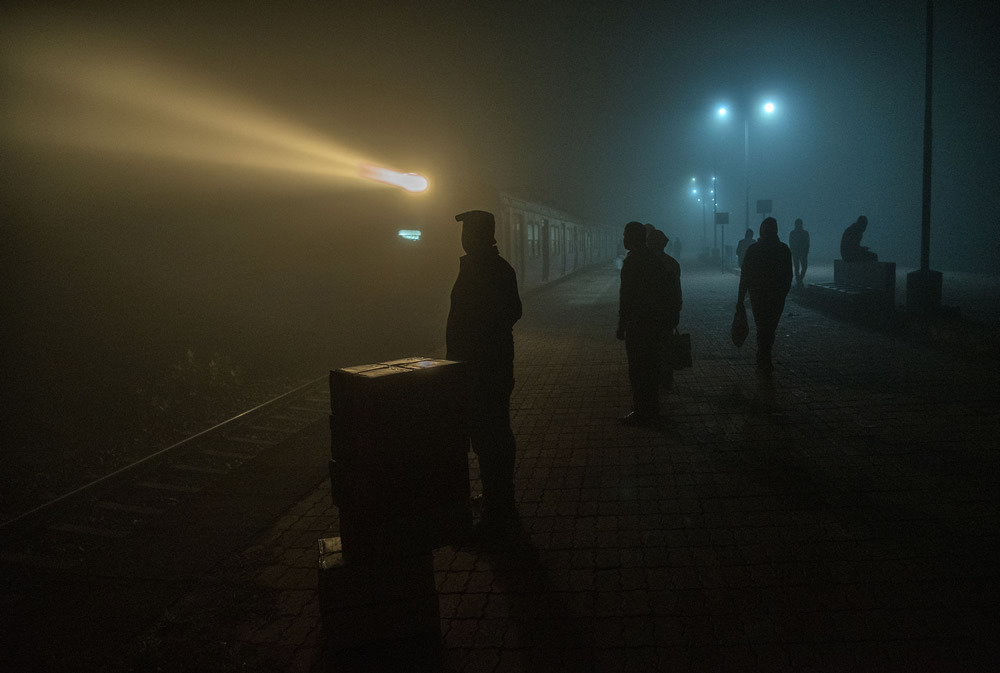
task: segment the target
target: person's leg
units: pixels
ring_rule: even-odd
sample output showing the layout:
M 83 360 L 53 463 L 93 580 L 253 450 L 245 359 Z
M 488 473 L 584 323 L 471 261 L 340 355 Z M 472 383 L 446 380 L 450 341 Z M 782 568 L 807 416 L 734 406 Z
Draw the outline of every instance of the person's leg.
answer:
M 514 497 L 513 479 L 516 457 L 516 441 L 510 425 L 509 404 L 509 395 L 500 395 L 487 400 L 477 416 L 472 432 L 472 447 L 478 458 L 483 491 L 483 521 L 491 525 L 502 525 L 517 515 Z
M 662 331 L 657 330 L 650 333 L 647 343 L 645 355 L 647 362 L 644 374 L 644 410 L 643 415 L 648 418 L 656 418 L 659 414 L 659 405 L 661 365 L 663 361 L 662 344 Z
M 633 396 L 633 410 L 638 417 L 644 420 L 654 417 L 659 414 L 659 399 L 658 380 L 661 345 L 658 341 L 656 332 L 649 329 L 631 328 L 626 331 L 626 347 L 629 365 L 629 375 Z
M 637 335 L 631 330 L 626 330 L 626 337 L 625 341 L 628 364 L 628 368 L 629 380 L 632 393 L 632 411 L 637 413 L 641 405 L 642 387 L 643 382 L 642 377 L 642 369 L 641 342 Z
M 784 307 L 784 297 L 777 298 L 757 295 L 756 297 L 751 295 L 751 305 L 756 327 L 757 345 L 757 365 L 764 373 L 769 373 L 773 368 L 773 347 L 775 340 L 775 332 Z

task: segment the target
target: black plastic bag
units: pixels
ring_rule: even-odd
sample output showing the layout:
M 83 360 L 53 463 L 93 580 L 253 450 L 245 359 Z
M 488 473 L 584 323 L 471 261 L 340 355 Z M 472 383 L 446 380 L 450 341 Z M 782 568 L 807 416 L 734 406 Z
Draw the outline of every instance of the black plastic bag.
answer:
M 745 307 L 741 302 L 737 306 L 733 319 L 731 330 L 731 337 L 735 346 L 739 347 L 743 345 L 749 333 L 749 326 Z

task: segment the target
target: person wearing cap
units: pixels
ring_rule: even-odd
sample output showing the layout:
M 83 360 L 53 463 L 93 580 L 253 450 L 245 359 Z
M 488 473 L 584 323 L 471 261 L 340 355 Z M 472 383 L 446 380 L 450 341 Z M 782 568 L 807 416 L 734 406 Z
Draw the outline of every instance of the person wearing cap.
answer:
M 869 250 L 869 248 L 861 245 L 862 238 L 867 227 L 868 221 L 866 216 L 860 216 L 857 220 L 846 228 L 842 236 L 841 244 L 840 248 L 843 261 L 848 262 L 854 262 L 877 261 L 877 254 Z
M 623 234 L 623 245 L 628 252 L 622 264 L 620 288 L 619 317 L 616 338 L 625 341 L 629 378 L 633 398 L 632 411 L 619 420 L 626 425 L 653 426 L 659 421 L 659 383 L 661 347 L 663 330 L 662 308 L 666 298 L 659 281 L 661 276 L 659 264 L 646 244 L 647 229 L 642 223 L 634 221 L 626 224 Z
M 808 231 L 803 228 L 803 222 L 801 218 L 795 220 L 793 231 L 789 233 L 789 247 L 791 252 L 797 288 L 803 288 L 803 281 L 808 265 L 808 256 L 810 244 L 810 239 Z
M 514 384 L 514 347 L 512 327 L 523 315 L 515 271 L 499 254 L 494 237 L 495 219 L 491 212 L 473 210 L 456 215 L 455 220 L 462 222 L 462 246 L 467 254 L 460 258 L 459 273 L 451 293 L 446 332 L 447 360 L 468 362 L 473 369 L 470 408 L 470 443 L 478 458 L 483 491 L 483 513 L 475 535 L 482 539 L 502 537 L 517 518 L 513 482 L 516 444 L 510 421 L 510 399 Z
M 790 248 L 779 240 L 777 223 L 774 217 L 767 217 L 760 226 L 759 240 L 747 249 L 741 270 L 738 294 L 738 305 L 743 306 L 746 294 L 749 294 L 757 335 L 757 366 L 760 373 L 768 376 L 774 369 L 772 355 L 776 329 L 782 313 L 787 294 L 790 290 L 793 274 Z

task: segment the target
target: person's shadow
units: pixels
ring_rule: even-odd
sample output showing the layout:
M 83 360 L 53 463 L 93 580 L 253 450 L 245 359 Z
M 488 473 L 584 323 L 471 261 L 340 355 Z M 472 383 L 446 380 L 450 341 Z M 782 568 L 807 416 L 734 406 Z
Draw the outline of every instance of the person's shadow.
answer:
M 529 532 L 520 525 L 509 533 L 507 540 L 482 551 L 482 558 L 493 575 L 493 585 L 490 600 L 496 602 L 497 614 L 505 614 L 506 628 L 503 638 L 503 648 L 506 654 L 517 659 L 514 669 L 528 672 L 571 671 L 589 670 L 593 662 L 593 634 L 588 632 L 588 627 L 581 623 L 565 600 L 566 592 L 560 590 L 540 556 Z

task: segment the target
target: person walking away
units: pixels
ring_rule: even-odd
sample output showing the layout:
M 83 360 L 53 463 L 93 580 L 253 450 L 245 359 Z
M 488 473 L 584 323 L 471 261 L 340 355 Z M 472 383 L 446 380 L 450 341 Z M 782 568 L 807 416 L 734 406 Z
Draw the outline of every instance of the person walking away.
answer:
M 737 246 L 736 252 L 738 260 L 738 266 L 742 268 L 746 252 L 749 247 L 754 244 L 753 231 L 752 229 L 746 229 L 745 238 L 740 240 Z
M 510 421 L 510 399 L 514 384 L 514 345 L 512 329 L 523 313 L 515 271 L 499 254 L 494 237 L 496 220 L 491 212 L 472 210 L 455 216 L 456 221 L 462 222 L 462 246 L 467 254 L 460 258 L 460 270 L 451 293 L 446 332 L 447 359 L 467 362 L 472 370 L 469 429 L 472 448 L 478 457 L 483 491 L 483 514 L 474 534 L 481 540 L 503 537 L 517 518 L 513 484 L 516 444 Z
M 804 284 L 803 280 L 808 266 L 808 257 L 810 242 L 809 232 L 803 228 L 803 222 L 801 218 L 795 220 L 793 229 L 789 235 L 789 247 L 791 252 L 794 274 L 797 287 L 802 288 Z
M 659 394 L 658 383 L 660 352 L 663 328 L 659 313 L 663 310 L 657 305 L 665 300 L 658 282 L 659 265 L 646 245 L 646 229 L 642 223 L 633 221 L 625 225 L 622 242 L 627 252 L 621 271 L 619 318 L 616 337 L 625 341 L 629 375 L 633 400 L 632 411 L 619 420 L 624 424 L 650 426 L 657 424 L 659 414 Z
M 666 349 L 672 334 L 679 324 L 679 316 L 682 306 L 681 270 L 678 261 L 664 251 L 670 239 L 663 232 L 655 229 L 647 237 L 647 245 L 659 265 L 659 282 L 661 286 L 660 292 L 664 298 L 660 306 L 662 313 L 659 317 L 662 324 L 660 363 L 660 386 L 668 391 L 672 389 L 673 381 L 673 368 L 671 363 L 666 360 Z
M 791 285 L 793 275 L 791 253 L 788 246 L 779 240 L 776 219 L 768 216 L 761 224 L 759 240 L 747 249 L 741 270 L 737 304 L 743 305 L 745 297 L 749 294 L 757 335 L 757 367 L 760 374 L 769 375 L 774 369 L 772 355 L 776 329 L 783 311 L 785 300 Z

